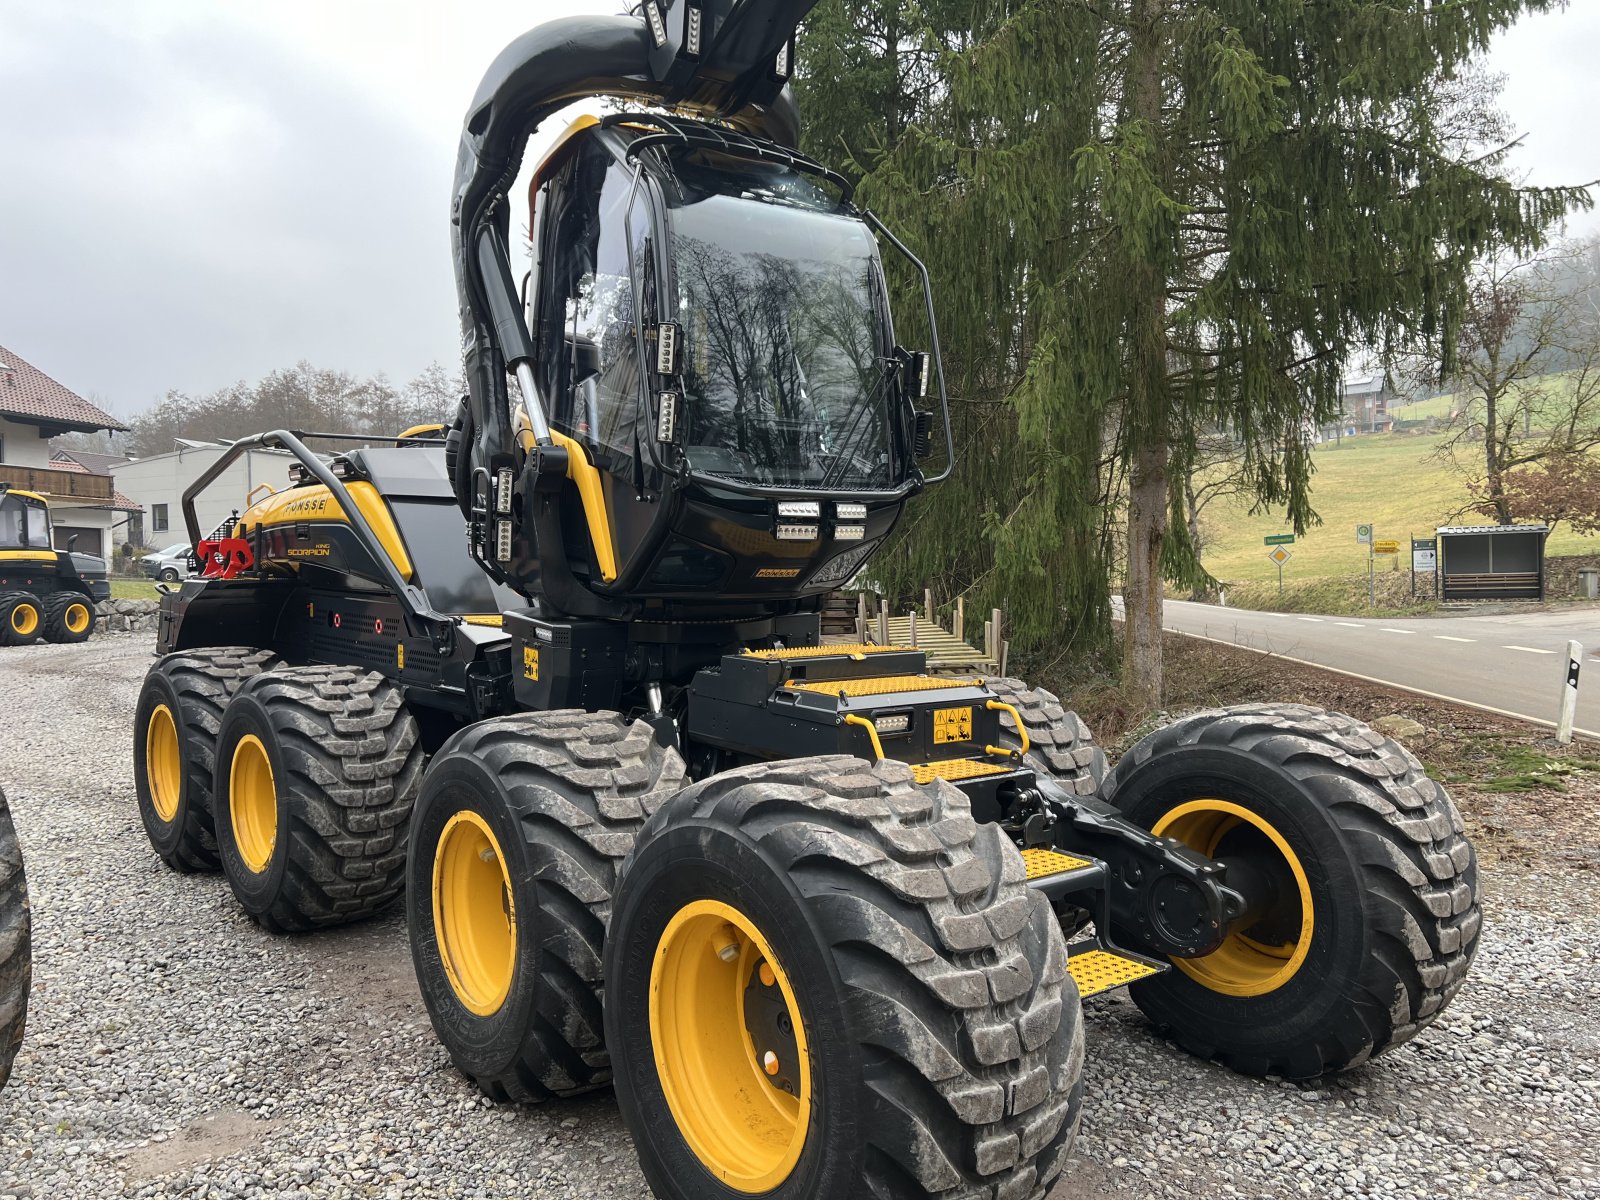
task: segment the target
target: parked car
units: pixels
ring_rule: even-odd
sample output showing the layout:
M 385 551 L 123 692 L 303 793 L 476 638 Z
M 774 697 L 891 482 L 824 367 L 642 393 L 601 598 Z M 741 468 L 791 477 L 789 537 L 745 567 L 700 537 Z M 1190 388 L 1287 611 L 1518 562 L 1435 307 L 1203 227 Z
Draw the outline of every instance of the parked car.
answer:
M 189 573 L 189 558 L 191 547 L 187 542 L 181 542 L 145 556 L 141 562 L 142 571 L 149 577 L 167 582 L 177 582 Z

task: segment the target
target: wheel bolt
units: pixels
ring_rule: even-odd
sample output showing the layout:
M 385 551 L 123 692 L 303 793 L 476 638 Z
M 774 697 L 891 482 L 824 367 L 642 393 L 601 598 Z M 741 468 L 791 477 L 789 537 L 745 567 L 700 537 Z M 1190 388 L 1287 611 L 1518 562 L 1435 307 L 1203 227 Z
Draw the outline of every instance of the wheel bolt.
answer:
M 733 963 L 739 957 L 740 951 L 738 936 L 731 926 L 725 926 L 713 944 L 715 952 L 720 960 L 725 963 Z

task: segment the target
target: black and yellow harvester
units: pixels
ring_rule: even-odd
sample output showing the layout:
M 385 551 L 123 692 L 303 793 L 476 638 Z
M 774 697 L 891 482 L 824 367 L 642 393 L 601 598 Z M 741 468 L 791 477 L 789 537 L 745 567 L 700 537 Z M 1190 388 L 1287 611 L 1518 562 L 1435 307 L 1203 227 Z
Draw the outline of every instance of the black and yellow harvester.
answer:
M 111 596 L 106 563 L 96 556 L 54 550 L 48 500 L 44 496 L 0 483 L 0 646 L 27 645 L 41 640 L 66 643 L 87 641 L 94 629 L 97 616 L 96 603 Z
M 495 1099 L 534 1102 L 613 1084 L 650 1185 L 660 1197 L 1041 1197 L 1061 1175 L 1079 1117 L 1084 1049 L 1079 997 L 1126 985 L 1151 1022 L 1186 1048 L 1250 1074 L 1307 1078 L 1365 1063 L 1431 1023 L 1463 983 L 1480 924 L 1474 856 L 1452 802 L 1403 748 L 1345 716 L 1271 703 L 1192 715 L 1144 739 L 1110 771 L 1080 722 L 1049 694 L 1012 679 L 936 678 L 915 649 L 823 643 L 820 598 L 857 574 L 953 452 L 936 332 L 925 355 L 896 343 L 879 244 L 920 266 L 832 171 L 800 154 L 786 81 L 806 0 L 670 0 L 627 16 L 553 21 L 515 41 L 490 68 L 466 120 L 451 213 L 470 393 L 451 426 L 316 455 L 313 436 L 278 430 L 243 442 L 292 452 L 294 482 L 240 515 L 226 568 L 168 595 L 135 736 L 139 805 L 155 848 L 176 869 L 223 868 L 242 906 L 267 929 L 298 932 L 364 917 L 404 894 L 416 970 L 435 1028 L 460 1069 Z M 597 95 L 639 102 L 642 110 L 577 121 L 533 173 L 529 202 L 535 261 L 519 295 L 507 248 L 525 139 L 568 102 Z

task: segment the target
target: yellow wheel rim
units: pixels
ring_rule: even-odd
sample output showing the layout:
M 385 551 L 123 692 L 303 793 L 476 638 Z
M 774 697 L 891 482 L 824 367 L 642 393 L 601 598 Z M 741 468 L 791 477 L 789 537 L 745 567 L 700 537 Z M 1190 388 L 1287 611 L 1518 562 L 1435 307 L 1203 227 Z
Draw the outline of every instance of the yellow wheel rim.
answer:
M 40 621 L 39 609 L 29 602 L 19 602 L 13 607 L 10 618 L 11 627 L 16 634 L 25 637 L 32 636 L 38 628 Z
M 263 742 L 255 734 L 247 734 L 236 744 L 230 767 L 229 806 L 235 844 L 247 868 L 254 874 L 263 874 L 272 858 L 278 834 L 278 810 L 274 777 L 269 756 Z
M 74 634 L 80 634 L 88 628 L 90 623 L 90 614 L 86 605 L 74 602 L 67 607 L 64 614 L 64 624 L 69 631 Z
M 469 809 L 455 813 L 444 826 L 435 854 L 432 895 L 435 928 L 445 970 L 458 999 L 468 1010 L 480 1016 L 491 1016 L 501 1009 L 514 981 L 516 958 L 516 916 L 508 868 L 498 840 L 483 817 Z
M 685 1141 L 709 1172 L 728 1188 L 750 1195 L 769 1191 L 786 1181 L 804 1150 L 811 1113 L 811 1067 L 806 1035 L 793 989 L 766 939 L 748 918 L 727 904 L 705 900 L 687 905 L 670 920 L 659 941 L 650 984 L 650 1024 L 658 1074 L 668 1106 Z M 772 1012 L 777 1015 L 769 1035 L 754 1032 Z
M 1313 940 L 1314 912 L 1309 882 L 1301 862 L 1284 837 L 1263 817 L 1236 803 L 1215 799 L 1196 799 L 1172 809 L 1153 825 L 1152 833 L 1173 838 L 1209 857 L 1215 857 L 1224 839 L 1244 827 L 1253 827 L 1281 858 L 1295 884 L 1295 900 L 1280 897 L 1278 910 L 1270 914 L 1275 920 L 1298 926 L 1294 940 L 1277 945 L 1255 940 L 1242 931 L 1231 932 L 1215 952 L 1199 959 L 1172 959 L 1180 971 L 1212 991 L 1235 997 L 1254 997 L 1274 991 L 1288 982 L 1303 965 Z M 1297 899 L 1298 923 L 1293 919 Z
M 163 704 L 157 706 L 151 714 L 146 728 L 145 749 L 146 779 L 153 807 L 162 822 L 170 824 L 177 816 L 181 786 L 182 767 L 176 723 L 169 707 Z

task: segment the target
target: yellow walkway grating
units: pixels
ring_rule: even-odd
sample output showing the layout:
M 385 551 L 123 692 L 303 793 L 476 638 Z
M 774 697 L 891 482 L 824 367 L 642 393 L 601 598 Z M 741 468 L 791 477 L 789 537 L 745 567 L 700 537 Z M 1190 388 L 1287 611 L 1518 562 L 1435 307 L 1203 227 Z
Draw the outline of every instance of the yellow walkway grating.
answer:
M 789 689 L 810 691 L 827 695 L 842 695 L 850 697 L 860 697 L 928 691 L 950 690 L 981 685 L 982 680 L 943 678 L 927 675 L 916 675 L 808 682 L 796 680 L 789 681 L 784 686 Z
M 914 781 L 919 784 L 928 784 L 937 778 L 953 782 L 965 779 L 1008 773 L 1012 768 L 970 759 L 952 759 L 923 764 L 912 764 L 911 769 Z
M 858 657 L 863 655 L 879 653 L 902 652 L 908 648 L 897 646 L 878 646 L 866 644 L 848 643 L 808 647 L 801 647 L 781 649 L 746 649 L 741 652 L 744 657 L 781 661 L 821 657 Z
M 1090 861 L 1053 850 L 1035 847 L 1021 850 L 1029 881 L 1083 869 L 1091 865 Z
M 1070 956 L 1067 969 L 1077 985 L 1081 997 L 1087 998 L 1157 974 L 1158 968 L 1100 949 L 1096 949 Z

